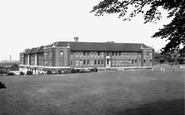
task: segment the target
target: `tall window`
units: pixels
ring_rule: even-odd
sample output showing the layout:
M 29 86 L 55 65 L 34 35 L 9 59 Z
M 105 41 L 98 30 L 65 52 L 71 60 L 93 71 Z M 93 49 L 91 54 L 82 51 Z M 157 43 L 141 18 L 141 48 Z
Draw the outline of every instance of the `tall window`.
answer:
M 101 60 L 101 64 L 104 64 L 104 60 Z
M 115 60 L 113 60 L 112 62 L 113 66 L 115 64 Z
M 83 65 L 85 65 L 86 64 L 86 60 L 83 60 Z
M 87 65 L 89 65 L 89 58 L 87 61 Z
M 100 60 L 98 60 L 98 64 L 100 64 Z
M 82 64 L 82 59 L 80 59 L 80 67 Z
M 121 54 L 121 52 L 119 52 L 119 57 Z
M 60 57 L 63 57 L 63 51 L 60 51 Z
M 121 59 L 119 59 L 119 65 L 123 64 L 121 63 Z
M 51 60 L 52 56 L 52 52 L 49 52 L 49 57 Z
M 76 66 L 78 66 L 79 61 L 77 59 L 76 62 Z
M 96 65 L 96 60 L 94 60 L 94 64 Z
M 134 64 L 134 59 L 132 59 L 132 64 Z
M 95 61 L 92 59 L 91 61 L 91 65 L 95 64 L 93 62 Z
M 137 59 L 135 59 L 135 63 L 137 63 Z
M 98 52 L 98 56 L 100 56 L 100 52 Z
M 149 52 L 147 52 L 146 55 L 149 56 Z

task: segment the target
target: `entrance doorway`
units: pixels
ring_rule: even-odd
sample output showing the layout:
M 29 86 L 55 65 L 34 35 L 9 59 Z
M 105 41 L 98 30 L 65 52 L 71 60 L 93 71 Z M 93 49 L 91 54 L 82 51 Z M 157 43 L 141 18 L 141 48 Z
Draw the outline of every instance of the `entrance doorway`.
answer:
M 107 56 L 106 59 L 106 68 L 110 68 L 111 66 L 111 60 L 110 56 Z

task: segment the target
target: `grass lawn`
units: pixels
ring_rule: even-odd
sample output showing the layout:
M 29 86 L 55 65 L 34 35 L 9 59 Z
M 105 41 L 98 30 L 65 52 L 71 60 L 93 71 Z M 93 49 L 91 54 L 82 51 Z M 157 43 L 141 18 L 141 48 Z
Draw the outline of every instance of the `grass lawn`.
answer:
M 184 115 L 184 81 L 185 71 L 175 71 L 172 69 L 167 69 L 166 73 L 162 73 L 157 69 L 153 71 L 149 70 L 127 71 L 105 72 L 91 73 L 69 74 L 52 75 L 14 76 L 0 76 L 0 81 L 6 85 L 7 89 L 0 89 L 0 115 Z

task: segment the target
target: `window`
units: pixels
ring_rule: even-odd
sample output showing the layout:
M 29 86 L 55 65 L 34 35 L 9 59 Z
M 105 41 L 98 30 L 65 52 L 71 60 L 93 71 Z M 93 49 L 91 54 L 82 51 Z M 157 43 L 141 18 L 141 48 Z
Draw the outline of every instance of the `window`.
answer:
M 86 64 L 86 60 L 83 60 L 83 64 L 85 65 Z
M 96 60 L 94 60 L 94 64 L 96 65 Z
M 106 52 L 107 56 L 109 56 L 109 52 Z
M 73 60 L 71 60 L 71 67 L 73 64 Z
M 148 57 L 149 53 L 149 52 L 147 52 L 146 54 Z
M 116 60 L 116 65 L 119 65 L 119 60 Z
M 98 56 L 100 56 L 100 52 L 98 52 Z
M 121 54 L 121 52 L 119 52 L 119 57 Z
M 129 59 L 129 63 L 131 63 L 131 59 Z
M 80 59 L 80 67 L 82 64 L 82 59 Z
M 104 64 L 104 60 L 101 60 L 101 64 Z
M 83 52 L 84 57 L 86 54 L 86 52 Z
M 83 55 L 82 51 L 81 53 L 80 51 L 80 57 L 84 56 Z
M 120 58 L 119 63 L 120 66 L 122 63 Z
M 144 60 L 144 64 L 146 62 L 145 58 Z
M 79 61 L 77 59 L 76 62 L 76 66 L 78 66 Z
M 137 63 L 137 59 L 135 59 L 135 63 Z
M 102 51 L 101 54 L 102 58 L 104 55 L 104 53 Z
M 89 65 L 89 60 L 87 60 L 87 65 Z
M 52 52 L 49 52 L 49 57 L 52 58 Z
M 152 59 L 150 59 L 150 62 L 152 62 Z
M 43 54 L 46 56 L 49 54 L 46 52 Z
M 112 63 L 113 66 L 115 64 L 115 60 L 113 60 Z
M 94 61 L 95 60 L 91 60 L 91 65 L 93 65 Z
M 98 64 L 100 64 L 100 60 L 98 60 Z
M 133 65 L 134 61 L 132 58 L 132 63 Z
M 63 57 L 63 51 L 60 51 L 60 57 Z

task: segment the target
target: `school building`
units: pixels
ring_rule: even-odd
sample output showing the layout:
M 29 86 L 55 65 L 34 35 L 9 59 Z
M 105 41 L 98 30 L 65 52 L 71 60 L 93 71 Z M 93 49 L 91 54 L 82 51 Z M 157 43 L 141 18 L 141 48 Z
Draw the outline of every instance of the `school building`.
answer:
M 148 68 L 152 67 L 154 62 L 153 59 L 154 49 L 144 44 L 134 43 L 126 43 L 104 42 L 78 42 L 78 40 L 76 37 L 75 41 L 61 41 L 53 43 L 48 45 L 27 49 L 21 53 L 20 54 L 20 63 L 19 67 L 21 72 L 33 71 L 34 74 L 38 74 L 43 71 L 48 69 L 53 70 L 59 70 L 67 68 L 71 68 L 86 69 L 95 68 L 95 67 L 99 69 L 111 68 L 115 69 L 134 68 Z

